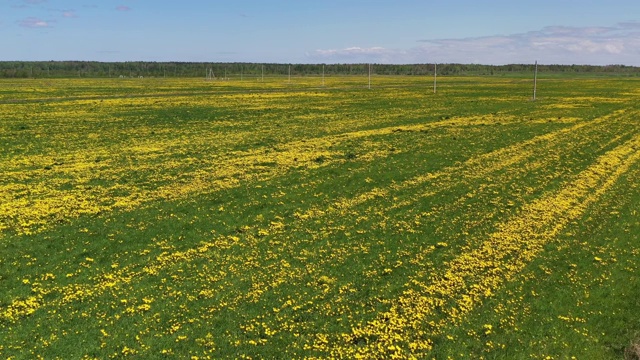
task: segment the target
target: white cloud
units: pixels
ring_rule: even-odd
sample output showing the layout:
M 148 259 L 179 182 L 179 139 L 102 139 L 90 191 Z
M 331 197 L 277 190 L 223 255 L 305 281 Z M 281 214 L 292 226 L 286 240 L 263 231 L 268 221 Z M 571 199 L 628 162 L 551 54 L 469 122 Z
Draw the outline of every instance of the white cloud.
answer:
M 392 59 L 402 56 L 403 52 L 402 50 L 394 50 L 381 47 L 371 47 L 367 48 L 359 47 L 351 47 L 343 49 L 332 49 L 324 50 L 320 49 L 311 53 L 307 53 L 307 57 L 309 57 L 324 61 L 332 61 L 336 59 L 342 59 L 339 61 L 352 63 L 365 62 L 387 63 L 392 62 Z
M 436 39 L 418 40 L 419 45 L 409 49 L 363 48 L 356 47 L 339 50 L 317 50 L 306 55 L 315 61 L 349 62 L 355 59 L 361 62 L 400 63 L 421 63 L 432 62 L 493 64 L 530 63 L 537 59 L 540 63 L 555 64 L 583 64 L 604 65 L 611 64 L 640 65 L 640 22 L 626 22 L 610 27 L 575 27 L 553 26 L 526 33 L 457 39 Z
M 62 12 L 62 16 L 65 18 L 74 18 L 78 17 L 74 10 L 67 10 Z
M 19 25 L 26 28 L 47 28 L 52 27 L 52 23 L 50 21 L 46 21 L 35 17 L 29 17 L 20 21 Z
M 357 47 L 350 47 L 344 49 L 316 50 L 315 54 L 319 56 L 325 56 L 329 57 L 334 56 L 349 56 L 372 55 L 380 55 L 386 51 L 384 48 L 380 47 L 365 48 Z

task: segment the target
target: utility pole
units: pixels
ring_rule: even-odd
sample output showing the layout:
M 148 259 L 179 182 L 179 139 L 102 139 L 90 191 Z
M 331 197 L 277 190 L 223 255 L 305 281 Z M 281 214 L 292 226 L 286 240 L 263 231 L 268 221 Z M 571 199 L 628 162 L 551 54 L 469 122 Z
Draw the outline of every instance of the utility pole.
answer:
M 322 72 L 322 85 L 324 88 L 325 84 L 325 66 L 323 63 Z
M 368 88 L 371 89 L 371 64 L 369 63 L 368 80 L 369 80 L 368 84 Z
M 435 95 L 437 91 L 437 63 L 434 63 L 434 82 L 433 91 Z
M 536 99 L 537 81 L 537 73 L 538 69 L 537 60 L 535 62 L 534 79 L 533 99 L 534 102 Z

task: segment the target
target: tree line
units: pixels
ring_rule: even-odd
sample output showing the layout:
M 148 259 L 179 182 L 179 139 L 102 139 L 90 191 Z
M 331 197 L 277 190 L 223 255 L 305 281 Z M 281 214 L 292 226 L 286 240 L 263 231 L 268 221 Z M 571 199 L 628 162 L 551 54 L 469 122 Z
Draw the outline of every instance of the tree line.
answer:
M 309 64 L 239 63 L 169 62 L 107 62 L 85 61 L 1 61 L 0 66 L 0 78 L 62 78 L 79 77 L 104 78 L 173 77 L 206 77 L 211 74 L 217 78 L 275 76 L 299 76 L 366 75 L 369 71 L 369 64 Z M 462 64 L 450 63 L 437 65 L 438 75 L 499 75 L 529 73 L 533 70 L 533 64 L 487 65 L 477 64 Z M 571 73 L 592 74 L 610 74 L 626 76 L 640 76 L 640 67 L 620 65 L 597 66 L 591 65 L 538 65 L 538 71 L 542 73 L 561 74 Z M 434 70 L 434 64 L 371 64 L 372 73 L 378 75 L 432 75 Z

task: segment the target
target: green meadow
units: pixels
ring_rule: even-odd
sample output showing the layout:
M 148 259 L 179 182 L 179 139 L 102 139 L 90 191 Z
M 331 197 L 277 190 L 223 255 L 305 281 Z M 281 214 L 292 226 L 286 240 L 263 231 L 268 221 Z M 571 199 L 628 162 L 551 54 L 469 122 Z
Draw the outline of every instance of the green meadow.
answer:
M 15 359 L 189 358 L 194 359 L 328 358 L 401 359 L 639 359 L 640 353 L 640 84 L 639 78 L 540 75 L 534 102 L 532 79 L 524 77 L 439 77 L 435 93 L 433 78 L 420 76 L 373 76 L 370 86 L 367 77 L 276 77 L 206 81 L 202 79 L 0 79 L 0 358 Z

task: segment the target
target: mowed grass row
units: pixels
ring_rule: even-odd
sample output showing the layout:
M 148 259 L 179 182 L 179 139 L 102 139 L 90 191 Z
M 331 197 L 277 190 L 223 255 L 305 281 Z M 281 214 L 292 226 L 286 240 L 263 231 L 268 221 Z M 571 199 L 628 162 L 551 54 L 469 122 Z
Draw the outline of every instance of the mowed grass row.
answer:
M 174 96 L 108 97 L 94 101 L 89 87 L 81 99 L 35 102 L 48 110 L 25 112 L 35 106 L 17 101 L 2 104 L 4 152 L 0 287 L 0 354 L 19 357 L 54 357 L 189 356 L 217 358 L 260 357 L 522 357 L 618 357 L 637 335 L 637 287 L 626 287 L 636 281 L 638 177 L 639 134 L 636 80 L 547 80 L 548 93 L 537 102 L 528 101 L 528 83 L 518 79 L 445 78 L 439 95 L 430 94 L 420 78 L 377 78 L 371 91 L 350 82 L 317 88 L 309 84 L 169 82 L 157 81 L 168 89 L 175 85 Z M 124 86 L 126 95 L 138 91 L 114 80 L 96 85 L 102 88 Z M 60 94 L 74 83 L 58 83 Z

